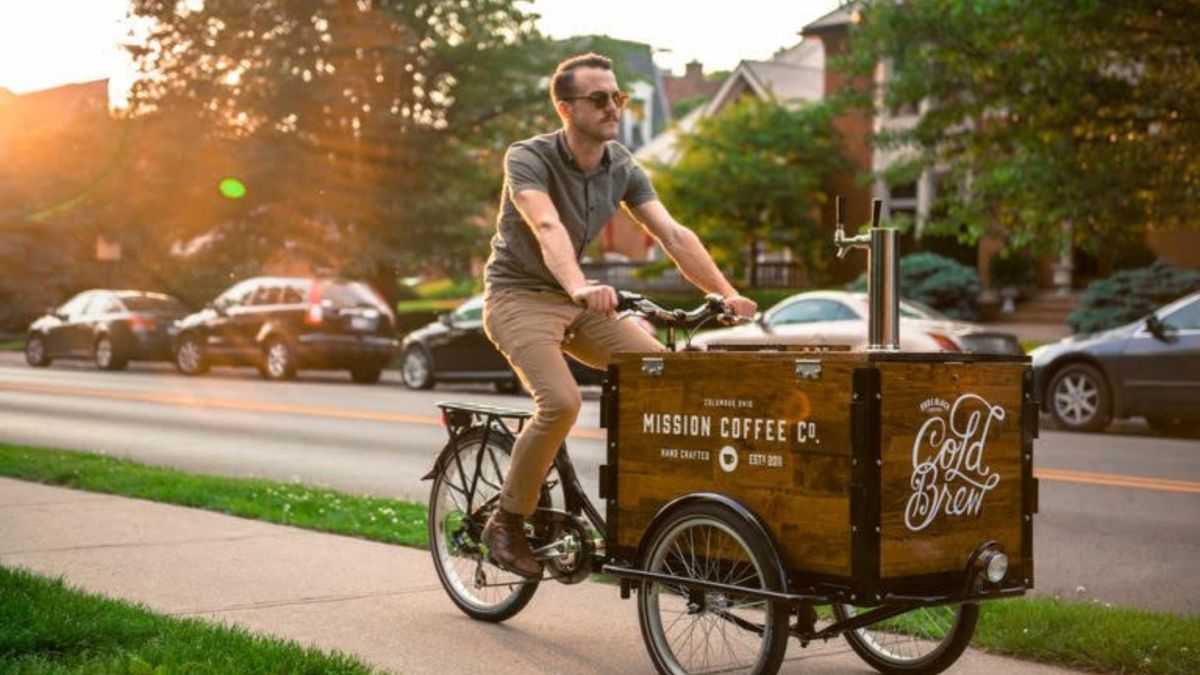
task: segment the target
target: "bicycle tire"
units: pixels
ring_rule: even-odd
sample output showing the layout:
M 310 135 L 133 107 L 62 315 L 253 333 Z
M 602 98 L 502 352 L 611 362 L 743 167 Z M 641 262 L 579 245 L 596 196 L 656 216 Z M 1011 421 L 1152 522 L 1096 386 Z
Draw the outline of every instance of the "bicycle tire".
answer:
M 843 634 L 852 649 L 869 665 L 885 675 L 932 675 L 944 671 L 960 657 L 970 642 L 979 618 L 979 603 L 965 603 L 960 605 L 945 605 L 933 607 L 921 607 L 878 624 L 850 631 Z M 858 611 L 851 605 L 835 604 L 832 609 L 838 621 L 846 620 Z
M 658 672 L 671 675 L 709 671 L 772 675 L 778 671 L 786 650 L 788 635 L 788 607 L 752 598 L 731 597 L 721 592 L 689 592 L 684 586 L 674 588 L 654 582 L 643 582 L 639 588 L 638 610 L 643 639 Z M 669 516 L 650 535 L 648 551 L 642 564 L 648 571 L 777 591 L 783 591 L 783 581 L 770 561 L 773 557 L 769 541 L 723 505 L 708 503 L 689 504 Z M 714 649 L 710 643 L 718 637 L 723 642 Z M 671 625 L 664 625 L 664 614 L 671 618 Z M 761 628 L 761 635 L 749 626 Z
M 430 494 L 428 529 L 431 555 L 441 584 L 457 607 L 473 619 L 489 622 L 502 622 L 519 613 L 532 598 L 539 584 L 537 580 L 525 580 L 489 562 L 475 539 L 463 524 L 464 495 L 467 483 L 475 474 L 476 453 L 486 452 L 477 489 L 483 490 L 471 508 L 498 493 L 505 477 L 511 455 L 512 440 L 508 435 L 496 432 L 489 433 L 485 448 L 483 428 L 476 428 L 464 434 L 453 451 L 455 459 L 446 462 L 433 481 Z

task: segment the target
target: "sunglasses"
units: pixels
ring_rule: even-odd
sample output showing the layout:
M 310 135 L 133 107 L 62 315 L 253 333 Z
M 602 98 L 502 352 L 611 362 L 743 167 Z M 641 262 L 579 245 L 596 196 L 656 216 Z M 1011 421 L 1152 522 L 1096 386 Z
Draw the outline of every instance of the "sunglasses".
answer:
M 610 100 L 619 109 L 623 109 L 627 104 L 629 100 L 629 94 L 619 91 L 608 92 L 602 91 L 596 91 L 586 95 L 566 97 L 565 100 L 572 101 L 574 100 L 585 99 L 591 102 L 597 109 L 602 110 L 606 108 Z

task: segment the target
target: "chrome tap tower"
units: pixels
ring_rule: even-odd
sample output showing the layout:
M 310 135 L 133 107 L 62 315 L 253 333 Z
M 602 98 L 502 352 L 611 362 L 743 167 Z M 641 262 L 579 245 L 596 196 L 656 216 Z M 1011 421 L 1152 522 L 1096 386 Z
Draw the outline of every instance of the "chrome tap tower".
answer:
M 836 229 L 834 238 L 838 257 L 843 258 L 849 249 L 858 248 L 867 249 L 869 318 L 868 351 L 899 352 L 899 250 L 897 229 L 879 227 L 882 203 L 880 199 L 873 200 L 871 227 L 868 234 L 846 237 L 844 229 L 844 197 L 838 195 L 835 200 Z

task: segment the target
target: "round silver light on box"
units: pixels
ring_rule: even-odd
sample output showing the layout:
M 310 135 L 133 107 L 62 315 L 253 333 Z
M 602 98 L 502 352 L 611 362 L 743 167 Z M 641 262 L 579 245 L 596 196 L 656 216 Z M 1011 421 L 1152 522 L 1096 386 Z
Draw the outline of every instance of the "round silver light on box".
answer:
M 1003 580 L 1007 572 L 1009 563 L 1008 558 L 1003 552 L 995 551 L 986 557 L 985 577 L 990 583 L 997 584 Z

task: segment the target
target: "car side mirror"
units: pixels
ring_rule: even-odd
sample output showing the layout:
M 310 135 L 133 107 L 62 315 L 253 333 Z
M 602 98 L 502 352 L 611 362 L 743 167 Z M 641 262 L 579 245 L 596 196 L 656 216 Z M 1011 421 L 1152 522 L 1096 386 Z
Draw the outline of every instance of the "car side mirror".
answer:
M 1170 338 L 1166 327 L 1162 322 L 1157 315 L 1151 314 L 1145 319 L 1145 326 L 1148 332 L 1157 339 L 1164 342 L 1169 342 Z
M 756 312 L 753 318 L 753 322 L 760 327 L 763 331 L 768 333 L 772 332 L 771 328 L 766 322 L 764 314 L 761 312 Z
M 439 315 L 438 319 L 441 324 L 446 327 L 452 327 L 454 323 L 453 315 L 449 313 L 445 313 L 440 315 Z

